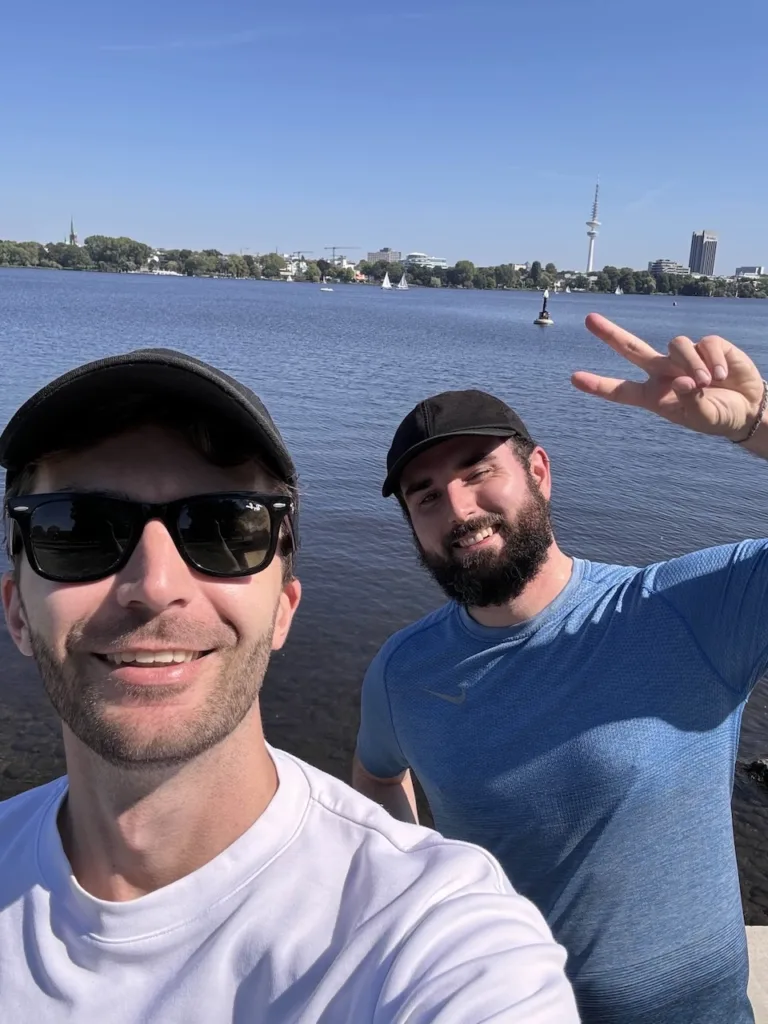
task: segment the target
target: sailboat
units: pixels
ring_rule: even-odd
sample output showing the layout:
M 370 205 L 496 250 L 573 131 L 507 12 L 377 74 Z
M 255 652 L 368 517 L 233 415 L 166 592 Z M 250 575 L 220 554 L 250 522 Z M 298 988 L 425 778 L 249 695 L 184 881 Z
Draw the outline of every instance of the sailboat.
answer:
M 405 273 L 404 272 L 400 281 L 397 286 L 397 290 L 408 290 L 409 287 L 407 282 Z
M 382 282 L 381 288 L 385 290 L 392 290 L 392 285 L 389 276 L 388 271 L 387 271 L 384 278 Z
M 570 294 L 571 292 L 571 290 L 569 286 L 566 286 L 565 291 L 566 293 Z
M 614 293 L 616 295 L 624 295 L 623 290 L 621 287 L 617 286 Z

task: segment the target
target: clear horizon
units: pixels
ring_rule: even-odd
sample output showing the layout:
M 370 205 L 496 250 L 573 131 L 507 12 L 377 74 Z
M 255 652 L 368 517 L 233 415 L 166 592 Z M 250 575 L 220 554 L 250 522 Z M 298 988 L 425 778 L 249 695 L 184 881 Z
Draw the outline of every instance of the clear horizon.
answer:
M 764 190 L 759 170 L 768 155 L 763 126 L 767 89 L 766 5 L 748 0 L 729 18 L 710 0 L 684 12 L 673 7 L 652 18 L 597 0 L 586 10 L 555 0 L 544 15 L 506 0 L 479 0 L 470 7 L 455 0 L 412 0 L 406 11 L 325 10 L 306 0 L 296 0 L 289 12 L 258 14 L 244 2 L 151 4 L 143 0 L 121 9 L 81 0 L 66 9 L 47 1 L 6 12 L 2 47 L 6 80 L 17 84 L 3 117 L 6 160 L 0 174 L 0 237 L 17 240 L 61 241 L 73 215 L 78 234 L 128 235 L 157 247 L 288 252 L 302 249 L 319 259 L 329 244 L 350 243 L 345 255 L 356 260 L 383 246 L 485 265 L 538 260 L 577 271 L 587 266 L 587 227 L 597 173 L 602 185 L 595 264 L 643 268 L 660 257 L 687 264 L 692 231 L 707 229 L 719 235 L 716 273 L 728 277 L 739 265 L 768 264 Z

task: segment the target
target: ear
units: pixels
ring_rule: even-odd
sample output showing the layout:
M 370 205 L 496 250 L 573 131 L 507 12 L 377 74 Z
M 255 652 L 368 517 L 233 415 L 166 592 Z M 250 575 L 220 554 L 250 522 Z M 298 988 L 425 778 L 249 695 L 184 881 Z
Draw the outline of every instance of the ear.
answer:
M 272 642 L 272 650 L 276 651 L 282 648 L 286 640 L 296 611 L 300 602 L 302 590 L 300 581 L 294 578 L 284 584 L 280 596 L 275 621 Z
M 537 484 L 542 495 L 548 500 L 550 499 L 552 490 L 551 475 L 551 469 L 549 457 L 543 448 L 537 446 L 531 454 L 529 460 L 529 470 Z
M 20 652 L 24 655 L 29 657 L 34 656 L 30 640 L 30 632 L 24 607 L 20 595 L 18 583 L 13 572 L 9 571 L 3 574 L 0 584 L 5 617 L 9 633 Z

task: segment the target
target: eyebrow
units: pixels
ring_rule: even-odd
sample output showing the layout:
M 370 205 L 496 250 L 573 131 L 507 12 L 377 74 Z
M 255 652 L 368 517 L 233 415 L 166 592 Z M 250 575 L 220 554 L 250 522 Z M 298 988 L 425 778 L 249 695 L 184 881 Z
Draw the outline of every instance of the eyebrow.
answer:
M 49 493 L 53 494 L 66 493 L 74 493 L 86 495 L 100 495 L 127 501 L 135 501 L 136 499 L 124 491 L 104 487 L 96 488 L 66 483 L 58 487 L 52 489 Z
M 455 465 L 455 469 L 460 471 L 468 469 L 478 465 L 484 462 L 494 462 L 493 452 L 487 452 L 479 456 L 475 454 L 468 456 Z M 432 486 L 433 482 L 431 476 L 416 480 L 406 487 L 403 492 L 403 497 L 408 497 L 425 490 Z

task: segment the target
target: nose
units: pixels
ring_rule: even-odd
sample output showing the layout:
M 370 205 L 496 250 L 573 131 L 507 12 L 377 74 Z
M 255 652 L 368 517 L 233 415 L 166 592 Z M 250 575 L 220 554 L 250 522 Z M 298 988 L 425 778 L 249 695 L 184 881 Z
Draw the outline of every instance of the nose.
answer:
M 446 503 L 451 517 L 451 521 L 457 525 L 465 522 L 477 514 L 479 510 L 473 489 L 466 486 L 462 480 L 454 479 L 445 488 Z
M 196 584 L 192 571 L 183 560 L 165 526 L 160 521 L 150 521 L 145 527 L 141 537 L 127 564 L 117 576 L 116 595 L 122 607 L 145 608 L 156 615 L 171 608 L 182 608 L 189 604 L 193 597 Z

